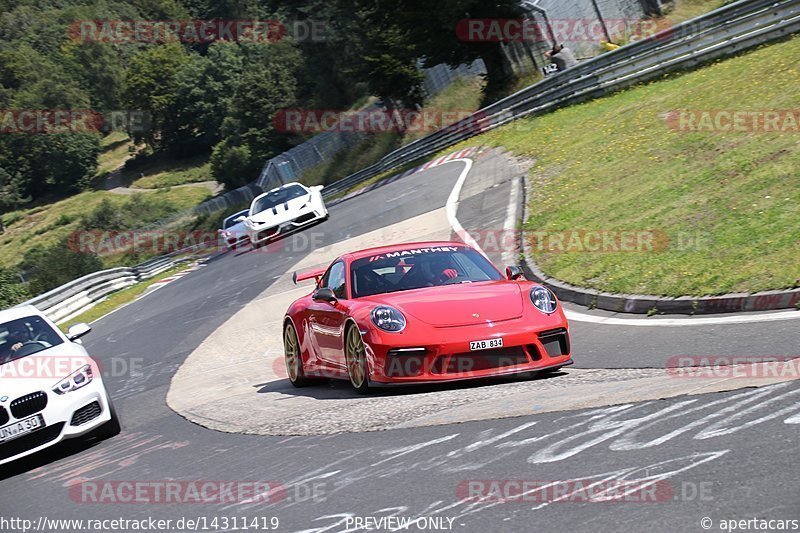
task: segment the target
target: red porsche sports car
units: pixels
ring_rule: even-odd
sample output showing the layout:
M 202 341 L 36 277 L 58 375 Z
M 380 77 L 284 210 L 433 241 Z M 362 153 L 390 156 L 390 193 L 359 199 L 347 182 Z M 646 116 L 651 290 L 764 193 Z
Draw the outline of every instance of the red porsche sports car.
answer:
M 297 387 L 308 385 L 316 378 L 348 379 L 358 393 L 366 393 L 371 386 L 460 380 L 544 370 L 553 371 L 571 363 L 568 322 L 553 293 L 542 285 L 524 280 L 519 267 L 507 267 L 505 276 L 484 256 L 472 248 L 458 242 L 431 242 L 380 247 L 348 254 L 338 258 L 326 269 L 294 274 L 294 283 L 315 278 L 316 287 L 313 293 L 294 302 L 287 311 L 283 333 L 286 365 L 290 381 Z

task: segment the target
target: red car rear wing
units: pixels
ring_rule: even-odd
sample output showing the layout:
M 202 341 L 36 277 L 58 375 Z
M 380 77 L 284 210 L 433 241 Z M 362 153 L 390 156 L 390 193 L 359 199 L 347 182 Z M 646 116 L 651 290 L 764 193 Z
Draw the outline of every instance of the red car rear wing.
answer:
M 293 275 L 293 280 L 294 284 L 298 284 L 299 282 L 308 280 L 313 278 L 318 283 L 327 270 L 325 267 L 316 269 L 304 272 L 295 272 Z

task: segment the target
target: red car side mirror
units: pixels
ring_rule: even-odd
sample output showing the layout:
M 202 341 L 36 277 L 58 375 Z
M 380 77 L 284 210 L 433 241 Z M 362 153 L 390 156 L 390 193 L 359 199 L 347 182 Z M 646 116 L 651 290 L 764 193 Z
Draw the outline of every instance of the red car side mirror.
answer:
M 524 279 L 524 274 L 522 270 L 519 266 L 506 266 L 506 279 L 513 281 Z

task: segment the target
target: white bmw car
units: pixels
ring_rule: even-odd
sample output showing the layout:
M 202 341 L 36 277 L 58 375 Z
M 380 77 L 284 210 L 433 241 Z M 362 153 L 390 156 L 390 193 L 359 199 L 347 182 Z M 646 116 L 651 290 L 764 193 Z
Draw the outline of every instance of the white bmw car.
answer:
M 0 311 L 0 465 L 37 452 L 67 439 L 82 437 L 107 438 L 120 433 L 120 423 L 103 382 L 97 365 L 77 339 L 92 330 L 87 324 L 78 324 L 71 327 L 66 335 L 38 310 L 30 305 Z
M 287 184 L 260 195 L 253 200 L 245 224 L 251 242 L 254 247 L 275 239 L 281 235 L 329 218 L 321 193 L 323 186 L 316 186 L 308 188 L 297 182 Z

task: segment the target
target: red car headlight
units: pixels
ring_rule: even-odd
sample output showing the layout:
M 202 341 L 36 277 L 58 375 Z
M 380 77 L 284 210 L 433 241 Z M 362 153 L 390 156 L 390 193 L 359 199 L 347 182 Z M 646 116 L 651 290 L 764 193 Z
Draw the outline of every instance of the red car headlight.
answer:
M 373 324 L 380 329 L 387 332 L 399 332 L 405 329 L 407 323 L 405 318 L 400 311 L 390 306 L 383 305 L 375 307 L 372 311 L 371 316 Z
M 557 301 L 555 296 L 547 287 L 537 286 L 530 291 L 530 299 L 534 306 L 541 312 L 548 315 L 553 314 L 557 308 Z

